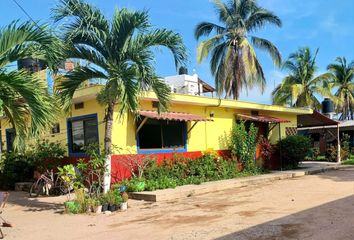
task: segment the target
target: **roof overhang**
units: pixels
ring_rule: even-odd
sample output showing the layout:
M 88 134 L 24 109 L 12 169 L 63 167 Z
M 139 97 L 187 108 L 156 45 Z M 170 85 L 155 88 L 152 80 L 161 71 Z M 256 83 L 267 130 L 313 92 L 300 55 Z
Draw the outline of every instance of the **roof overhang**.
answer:
M 151 111 L 141 110 L 143 111 L 139 111 L 138 114 L 147 118 L 161 120 L 180 121 L 188 122 L 189 121 L 199 122 L 200 121 L 213 121 L 212 119 L 206 118 L 205 117 L 193 114 L 177 112 L 163 112 L 159 113 L 155 111 Z
M 331 119 L 322 114 L 317 111 L 314 111 L 313 114 L 302 115 L 298 115 L 297 118 L 298 129 L 299 128 L 313 127 L 326 126 L 336 126 L 340 123 L 338 121 Z
M 286 123 L 290 122 L 289 120 L 285 119 L 279 118 L 263 115 L 254 115 L 240 114 L 236 114 L 236 117 L 239 119 L 245 120 L 258 122 L 271 123 Z

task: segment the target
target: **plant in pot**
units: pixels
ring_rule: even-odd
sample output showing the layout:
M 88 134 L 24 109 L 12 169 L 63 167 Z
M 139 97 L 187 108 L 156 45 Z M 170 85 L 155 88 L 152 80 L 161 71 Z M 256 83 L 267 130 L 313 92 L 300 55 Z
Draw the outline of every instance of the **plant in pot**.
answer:
M 122 211 L 126 211 L 128 207 L 128 201 L 129 197 L 127 193 L 128 192 L 123 192 L 121 196 L 122 199 L 122 203 L 120 204 L 120 208 Z
M 96 213 L 101 213 L 102 209 L 102 206 L 98 198 L 94 197 L 91 197 L 87 198 L 87 204 L 89 207 L 91 211 L 91 212 Z
M 108 207 L 109 205 L 107 197 L 107 194 L 105 194 L 100 197 L 100 201 L 102 206 L 102 212 L 108 211 Z
M 105 195 L 107 196 L 108 206 L 108 210 L 112 212 L 116 211 L 117 209 L 116 201 L 115 197 L 116 198 L 115 194 L 113 190 L 111 190 Z
M 79 213 L 81 210 L 80 202 L 71 200 L 71 196 L 70 191 L 73 189 L 76 182 L 76 175 L 74 166 L 71 164 L 62 167 L 58 167 L 58 175 L 61 179 L 68 193 L 68 199 L 64 204 L 66 212 L 71 213 Z

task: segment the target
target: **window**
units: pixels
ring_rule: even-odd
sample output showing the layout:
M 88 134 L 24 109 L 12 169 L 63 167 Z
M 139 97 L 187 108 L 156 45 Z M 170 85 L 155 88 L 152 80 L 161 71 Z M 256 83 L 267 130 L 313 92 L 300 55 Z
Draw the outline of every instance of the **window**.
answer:
M 172 150 L 170 151 L 179 150 L 185 150 L 186 136 L 186 123 L 178 121 L 165 121 L 152 119 L 148 119 L 147 121 L 140 130 L 138 134 L 138 146 L 140 150 Z
M 12 152 L 13 150 L 13 144 L 15 136 L 15 132 L 14 129 L 6 129 L 6 140 L 7 152 Z
M 53 133 L 51 134 L 55 134 L 60 133 L 60 127 L 59 123 L 57 123 L 53 125 L 52 130 L 51 132 Z
M 75 103 L 74 106 L 75 109 L 83 109 L 84 107 L 84 103 L 82 102 L 78 103 Z
M 83 153 L 83 147 L 91 144 L 95 144 L 99 143 L 98 136 L 97 115 L 91 115 L 73 118 L 68 120 L 68 126 L 69 148 L 69 153 Z

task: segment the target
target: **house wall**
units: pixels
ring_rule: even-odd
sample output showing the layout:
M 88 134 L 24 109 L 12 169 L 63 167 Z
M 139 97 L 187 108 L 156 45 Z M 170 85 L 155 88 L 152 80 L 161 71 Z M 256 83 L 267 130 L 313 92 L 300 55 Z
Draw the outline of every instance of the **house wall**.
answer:
M 169 111 L 176 112 L 184 112 L 199 115 L 208 118 L 213 114 L 213 121 L 199 122 L 196 125 L 188 135 L 187 142 L 187 151 L 191 152 L 196 151 L 203 151 L 210 148 L 217 150 L 223 150 L 227 149 L 227 138 L 235 122 L 235 113 L 251 114 L 251 110 L 247 109 L 247 104 L 243 103 L 242 108 L 238 109 L 228 107 L 216 107 L 216 104 L 212 105 L 193 104 L 193 105 L 179 101 L 175 101 L 170 106 Z M 113 154 L 133 154 L 137 153 L 137 143 L 135 134 L 136 128 L 135 117 L 131 114 L 126 113 L 119 117 L 119 105 L 115 106 L 112 141 L 113 147 Z M 101 149 L 103 149 L 104 135 L 104 117 L 105 107 L 98 104 L 94 97 L 89 100 L 82 100 L 84 103 L 84 109 L 72 109 L 71 115 L 64 115 L 59 117 L 58 121 L 60 125 L 60 133 L 54 134 L 48 133 L 43 135 L 40 139 L 46 139 L 52 142 L 59 142 L 67 149 L 68 140 L 67 129 L 67 118 L 88 115 L 97 113 L 98 119 L 99 140 Z M 259 115 L 267 115 L 287 119 L 291 121 L 290 123 L 281 123 L 281 136 L 286 137 L 285 127 L 296 127 L 297 123 L 296 112 L 284 112 L 274 111 L 274 106 L 271 111 L 267 110 L 259 110 Z M 5 129 L 11 128 L 10 124 L 2 118 L 1 123 L 1 133 L 4 144 L 3 149 L 6 149 L 6 142 Z M 277 126 L 269 133 L 269 138 L 273 144 L 279 140 L 279 127 Z M 152 99 L 142 99 L 141 104 L 141 110 L 157 110 L 152 107 Z M 197 99 L 202 103 L 204 98 L 208 102 L 211 98 L 193 97 L 194 100 Z M 188 122 L 187 129 L 191 128 L 194 123 Z M 250 103 L 250 108 L 253 108 L 254 103 Z M 186 99 L 191 98 L 187 94 Z M 78 95 L 80 99 L 83 95 Z M 183 99 L 181 95 L 178 98 Z
M 212 121 L 202 122 L 198 122 L 188 135 L 187 142 L 187 151 L 203 151 L 210 148 L 217 150 L 223 150 L 227 149 L 227 138 L 235 122 L 235 114 L 238 113 L 250 114 L 251 110 L 238 110 L 221 107 L 196 106 L 179 103 L 175 103 L 170 106 L 169 111 L 174 112 L 182 112 L 194 114 L 209 118 L 211 113 L 213 113 Z M 137 153 L 136 136 L 135 137 L 136 126 L 133 115 L 125 114 L 120 120 L 118 114 L 118 106 L 116 106 L 116 110 L 113 129 L 112 143 L 120 148 L 114 152 L 116 154 Z M 297 118 L 295 114 L 291 113 L 280 113 L 276 112 L 260 111 L 259 114 L 282 118 L 292 121 L 288 123 L 281 123 L 281 136 L 286 137 L 285 128 L 288 127 L 296 127 L 297 123 Z M 272 143 L 276 143 L 279 139 L 279 126 L 277 126 L 269 133 L 269 138 Z M 152 101 L 145 100 L 141 102 L 141 110 L 157 110 L 152 107 Z M 187 129 L 192 127 L 193 123 L 189 122 L 187 124 Z

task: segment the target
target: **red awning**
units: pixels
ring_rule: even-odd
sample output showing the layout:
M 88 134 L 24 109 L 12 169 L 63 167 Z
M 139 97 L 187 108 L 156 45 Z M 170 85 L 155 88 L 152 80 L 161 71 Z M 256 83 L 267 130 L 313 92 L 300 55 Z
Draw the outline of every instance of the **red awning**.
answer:
M 290 122 L 289 120 L 285 119 L 279 118 L 263 115 L 251 115 L 241 114 L 237 114 L 237 117 L 243 120 L 255 121 L 258 122 L 275 123 L 285 123 Z
M 159 114 L 158 112 L 154 111 L 139 111 L 139 115 L 142 116 L 153 119 L 164 120 L 184 121 L 196 121 L 194 122 L 201 121 L 214 121 L 211 119 L 209 119 L 202 116 L 187 113 L 173 112 L 162 112 Z

